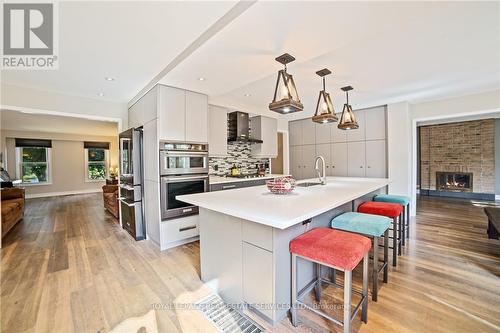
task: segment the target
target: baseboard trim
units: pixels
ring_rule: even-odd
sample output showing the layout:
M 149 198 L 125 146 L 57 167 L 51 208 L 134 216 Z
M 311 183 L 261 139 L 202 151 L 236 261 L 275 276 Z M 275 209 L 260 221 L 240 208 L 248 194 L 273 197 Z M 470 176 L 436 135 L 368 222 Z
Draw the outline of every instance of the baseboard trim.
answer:
M 101 189 L 92 189 L 90 190 L 81 190 L 71 191 L 55 192 L 51 192 L 35 194 L 28 194 L 26 195 L 26 199 L 39 198 L 46 197 L 61 196 L 74 195 L 83 194 L 98 193 L 102 191 Z

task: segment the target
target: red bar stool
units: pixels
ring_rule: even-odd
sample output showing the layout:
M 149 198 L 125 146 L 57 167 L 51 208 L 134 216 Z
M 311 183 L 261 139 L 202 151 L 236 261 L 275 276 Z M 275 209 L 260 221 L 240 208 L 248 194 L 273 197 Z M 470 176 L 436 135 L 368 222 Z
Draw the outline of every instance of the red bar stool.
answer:
M 393 219 L 393 233 L 392 237 L 393 243 L 392 247 L 393 255 L 393 266 L 397 266 L 397 259 L 398 253 L 401 254 L 401 215 L 403 211 L 403 206 L 394 203 L 380 202 L 376 202 L 372 201 L 370 202 L 366 202 L 358 206 L 358 212 L 368 214 L 385 216 Z
M 298 327 L 297 308 L 299 304 L 329 320 L 344 327 L 343 332 L 347 333 L 351 332 L 351 323 L 361 307 L 362 311 L 361 317 L 363 322 L 367 323 L 368 300 L 368 256 L 371 246 L 371 240 L 363 236 L 328 228 L 316 228 L 297 237 L 290 242 L 292 284 L 291 289 L 292 295 L 291 314 L 293 326 Z M 337 285 L 321 277 L 321 266 L 326 266 L 344 272 L 344 299 L 343 322 L 302 302 L 301 297 L 315 287 L 317 302 L 321 297 L 321 282 Z M 310 261 L 315 263 L 317 278 L 307 286 L 298 295 L 297 286 L 297 257 Z M 360 301 L 356 306 L 354 311 L 351 315 L 352 279 L 352 271 L 359 263 L 363 259 L 363 287 Z

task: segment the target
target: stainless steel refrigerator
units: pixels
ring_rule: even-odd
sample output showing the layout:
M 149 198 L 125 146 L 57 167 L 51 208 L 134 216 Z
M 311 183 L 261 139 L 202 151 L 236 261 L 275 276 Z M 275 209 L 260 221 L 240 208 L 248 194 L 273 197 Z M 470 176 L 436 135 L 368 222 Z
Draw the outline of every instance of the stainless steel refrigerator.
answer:
M 144 201 L 143 186 L 144 182 L 143 169 L 143 133 L 142 128 L 132 128 L 119 134 L 120 156 L 120 172 L 119 191 L 120 213 L 120 220 L 122 227 L 130 233 L 135 240 L 142 240 L 146 238 L 144 211 Z

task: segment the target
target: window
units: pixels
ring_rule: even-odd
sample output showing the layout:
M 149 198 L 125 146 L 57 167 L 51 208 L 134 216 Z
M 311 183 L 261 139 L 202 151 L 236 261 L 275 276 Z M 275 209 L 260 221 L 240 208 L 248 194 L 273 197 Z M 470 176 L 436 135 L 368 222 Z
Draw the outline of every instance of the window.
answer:
M 18 176 L 24 184 L 50 183 L 50 148 L 46 147 L 18 147 L 17 149 L 18 163 Z
M 103 148 L 85 148 L 86 166 L 86 181 L 100 181 L 104 180 L 107 176 L 108 164 L 108 150 Z

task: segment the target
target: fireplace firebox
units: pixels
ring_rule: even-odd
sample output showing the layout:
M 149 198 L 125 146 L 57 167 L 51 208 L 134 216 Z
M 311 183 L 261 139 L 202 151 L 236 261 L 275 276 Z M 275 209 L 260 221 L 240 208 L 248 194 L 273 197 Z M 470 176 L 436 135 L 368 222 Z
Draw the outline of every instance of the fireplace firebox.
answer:
M 453 172 L 436 172 L 436 188 L 438 191 L 461 192 L 472 192 L 473 173 Z

